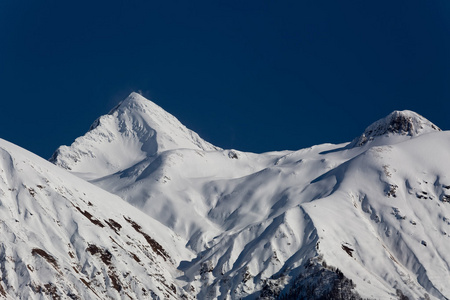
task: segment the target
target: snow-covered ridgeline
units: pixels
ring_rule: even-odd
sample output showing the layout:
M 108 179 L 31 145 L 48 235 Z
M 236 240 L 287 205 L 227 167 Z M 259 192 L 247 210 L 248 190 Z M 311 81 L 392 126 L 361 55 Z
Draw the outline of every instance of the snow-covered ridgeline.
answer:
M 421 116 L 411 111 L 397 111 L 371 125 L 354 142 L 337 145 L 325 144 L 297 151 L 285 151 L 256 154 L 218 148 L 204 141 L 175 118 L 150 101 L 134 93 L 108 114 L 98 119 L 86 135 L 77 139 L 70 147 L 61 146 L 52 158 L 52 162 L 110 192 L 119 196 L 145 214 L 136 225 L 122 218 L 141 237 L 140 226 L 165 249 L 175 241 L 180 249 L 172 255 L 179 264 L 171 268 L 162 263 L 157 266 L 169 272 L 164 278 L 174 284 L 177 293 L 200 299 L 258 297 L 274 298 L 278 295 L 297 297 L 301 295 L 315 298 L 336 296 L 387 299 L 405 295 L 413 299 L 426 298 L 446 299 L 450 297 L 450 290 L 445 284 L 450 278 L 448 268 L 450 257 L 445 250 L 449 248 L 450 212 L 449 150 L 450 136 Z M 159 221 L 155 232 L 141 224 L 145 218 Z M 103 207 L 102 201 L 93 204 Z

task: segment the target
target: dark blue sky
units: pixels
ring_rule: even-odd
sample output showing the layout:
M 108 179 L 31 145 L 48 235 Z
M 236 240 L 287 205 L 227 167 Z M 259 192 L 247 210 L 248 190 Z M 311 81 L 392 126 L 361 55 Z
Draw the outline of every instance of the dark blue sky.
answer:
M 287 149 L 294 150 L 326 142 L 336 143 L 349 141 L 363 131 L 366 126 L 396 109 L 410 109 L 422 114 L 443 129 L 450 129 L 450 6 L 447 1 L 148 1 L 24 1 L 0 1 L 0 95 L 1 103 L 0 136 L 47 159 L 60 144 L 69 144 L 77 137 L 85 133 L 95 119 L 108 111 L 132 91 L 138 91 L 161 106 L 207 140 L 221 147 L 256 152 Z

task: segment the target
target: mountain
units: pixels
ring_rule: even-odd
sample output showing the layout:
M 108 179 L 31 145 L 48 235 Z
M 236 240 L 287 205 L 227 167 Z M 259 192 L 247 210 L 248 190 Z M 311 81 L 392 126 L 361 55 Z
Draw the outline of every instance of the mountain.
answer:
M 203 140 L 195 133 L 184 126 L 174 117 L 155 104 L 136 93 L 132 93 L 128 97 L 106 115 L 99 118 L 91 125 L 89 132 L 85 135 L 76 139 L 71 147 L 61 146 L 49 160 L 57 165 L 73 172 L 77 172 L 79 176 L 91 179 L 105 176 L 126 169 L 143 160 L 147 159 L 167 150 L 182 148 L 204 150 L 216 150 L 217 148 Z
M 194 255 L 184 248 L 183 242 L 170 230 L 158 222 L 145 215 L 118 197 L 88 183 L 27 151 L 0 139 L 0 226 L 1 230 L 0 251 L 0 299 L 146 299 L 151 298 L 178 299 L 182 297 L 191 298 L 183 289 L 176 279 L 181 274 L 177 267 L 181 260 Z
M 397 111 L 374 123 L 350 143 L 324 144 L 296 151 L 281 151 L 258 154 L 221 149 L 208 143 L 152 102 L 134 93 L 107 115 L 99 118 L 85 135 L 76 139 L 72 146 L 61 146 L 51 158 L 54 166 L 7 142 L 2 143 L 15 162 L 26 161 L 21 165 L 5 171 L 5 181 L 16 177 L 14 188 L 22 191 L 6 199 L 13 205 L 19 203 L 31 211 L 34 197 L 41 197 L 42 206 L 55 214 L 45 214 L 44 209 L 34 211 L 35 223 L 24 226 L 24 250 L 13 241 L 5 249 L 15 249 L 15 262 L 41 258 L 40 249 L 52 256 L 66 275 L 60 281 L 54 276 L 40 281 L 38 293 L 20 294 L 19 288 L 36 281 L 33 277 L 21 278 L 18 266 L 2 267 L 15 277 L 2 285 L 4 292 L 14 298 L 45 297 L 48 283 L 57 287 L 61 298 L 71 283 L 74 291 L 84 288 L 81 298 L 95 299 L 96 295 L 81 285 L 79 278 L 83 278 L 100 298 L 125 298 L 128 292 L 131 298 L 266 299 L 450 299 L 450 254 L 447 250 L 450 246 L 450 132 L 443 131 L 420 115 L 410 111 Z M 7 212 L 14 212 L 9 218 L 12 228 L 6 236 L 18 236 L 22 229 L 16 223 L 25 221 L 23 208 L 6 209 L 1 206 Z M 72 257 L 64 247 L 76 248 L 75 263 L 85 267 L 72 272 Z M 42 237 L 36 233 L 38 229 L 54 228 Z M 41 269 L 54 261 L 41 259 Z M 51 227 L 58 220 L 62 227 Z M 25 173 L 16 174 L 30 164 Z
M 376 139 L 389 138 L 388 143 L 393 143 L 392 139 L 397 139 L 406 136 L 412 138 L 419 135 L 436 131 L 441 131 L 441 129 L 417 113 L 406 110 L 404 111 L 395 111 L 367 127 L 363 134 L 354 140 L 351 144 L 351 146 L 361 146 Z

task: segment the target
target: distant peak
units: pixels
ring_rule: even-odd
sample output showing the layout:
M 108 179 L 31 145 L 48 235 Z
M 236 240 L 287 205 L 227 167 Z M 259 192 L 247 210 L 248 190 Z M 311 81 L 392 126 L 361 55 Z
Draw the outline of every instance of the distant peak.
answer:
M 140 94 L 135 92 L 132 92 L 126 99 L 121 102 L 124 103 L 138 103 L 147 101 L 151 101 L 149 100 Z
M 168 114 L 160 107 L 150 100 L 146 98 L 140 94 L 135 92 L 131 92 L 128 97 L 123 100 L 117 104 L 114 108 L 109 111 L 108 115 L 112 115 L 116 114 L 120 115 L 127 111 L 129 112 L 133 112 L 137 113 L 141 112 L 150 115 L 161 113 Z M 89 130 L 93 130 L 99 126 L 101 121 L 104 115 L 93 122 Z
M 113 112 L 121 108 L 123 109 L 126 108 L 141 108 L 145 107 L 149 105 L 155 106 L 159 108 L 156 104 L 146 98 L 138 93 L 134 92 L 131 92 L 129 96 L 119 103 L 111 112 Z
M 129 96 L 127 97 L 141 98 L 145 98 L 139 93 L 135 92 L 131 92 Z
M 156 104 L 137 93 L 132 93 L 106 115 L 99 117 L 92 125 L 86 134 L 76 139 L 70 147 L 64 146 L 59 147 L 52 157 L 51 162 L 78 173 L 88 174 L 90 179 L 102 177 L 128 168 L 161 152 L 178 149 L 191 149 L 203 151 L 214 151 L 220 149 L 202 139 L 199 135 L 187 128 L 175 117 Z
M 355 147 L 362 146 L 376 138 L 376 137 L 394 135 L 415 137 L 425 133 L 436 131 L 441 131 L 441 129 L 422 116 L 412 111 L 406 110 L 401 111 L 394 111 L 385 117 L 375 122 L 366 128 L 363 134 L 357 138 L 351 143 L 351 147 Z

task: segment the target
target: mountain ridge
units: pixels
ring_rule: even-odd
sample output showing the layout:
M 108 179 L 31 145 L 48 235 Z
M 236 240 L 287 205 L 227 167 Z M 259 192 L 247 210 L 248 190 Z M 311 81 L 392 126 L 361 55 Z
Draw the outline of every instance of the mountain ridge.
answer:
M 96 293 L 113 297 L 125 297 L 131 286 L 124 272 L 136 272 L 135 282 L 141 281 L 148 293 L 134 292 L 137 299 L 152 297 L 212 299 L 269 299 L 306 297 L 310 299 L 336 298 L 343 299 L 396 299 L 400 297 L 415 299 L 449 299 L 450 291 L 447 284 L 450 280 L 450 255 L 447 250 L 450 246 L 450 156 L 447 150 L 450 146 L 450 134 L 419 115 L 409 111 L 395 112 L 369 126 L 361 136 L 348 143 L 318 145 L 296 151 L 277 151 L 258 154 L 218 148 L 202 140 L 163 110 L 139 95 L 133 94 L 105 116 L 100 117 L 86 136 L 58 153 L 52 161 L 59 167 L 58 171 L 27 154 L 29 162 L 38 173 L 45 168 L 56 174 L 49 182 L 57 181 L 64 194 L 50 191 L 46 201 L 64 204 L 68 197 L 79 209 L 70 205 L 63 209 L 65 217 L 64 232 L 73 232 L 70 219 L 85 228 L 99 222 L 109 230 L 107 236 L 100 227 L 90 236 L 84 231 L 67 243 L 74 244 L 84 265 L 92 264 L 104 275 L 101 280 L 92 268 L 84 276 L 99 286 L 90 285 Z M 32 185 L 35 196 L 41 197 L 39 176 L 30 175 L 31 185 L 22 174 L 14 187 L 27 197 L 18 196 L 19 203 L 32 197 L 28 188 Z M 94 262 L 103 258 L 113 263 L 118 285 L 125 287 L 119 292 L 108 274 L 111 270 Z M 58 296 L 68 289 L 49 272 L 48 282 L 55 284 Z M 48 250 L 58 262 L 68 262 L 66 254 Z M 83 191 L 90 188 L 98 200 L 89 202 Z M 55 288 L 51 285 L 37 293 L 27 293 L 38 298 Z M 150 269 L 139 267 L 130 252 L 146 263 Z M 67 241 L 69 234 L 57 232 L 61 241 Z M 42 223 L 55 222 L 53 218 L 43 215 Z M 17 252 L 19 258 L 25 261 L 30 254 Z M 107 198 L 114 199 L 115 207 L 109 209 Z M 16 249 L 14 245 L 2 243 L 1 254 L 3 248 Z M 16 288 L 2 285 L 8 295 Z M 144 148 L 145 140 L 159 148 Z M 6 218 L 11 225 L 16 223 L 12 215 Z M 5 171 L 5 181 L 15 176 Z M 13 269 L 4 267 L 8 274 L 13 274 Z M 171 264 L 164 253 L 172 258 Z M 24 168 L 21 164 L 13 170 Z M 120 229 L 110 219 L 121 225 Z M 96 298 L 89 293 L 86 298 Z
M 439 298 L 444 296 L 438 289 L 424 281 L 407 284 L 412 278 L 405 280 L 403 275 L 412 272 L 405 261 L 396 267 L 390 263 L 396 252 L 387 246 L 377 228 L 383 217 L 374 213 L 363 196 L 355 196 L 367 194 L 352 186 L 348 192 L 346 182 L 357 182 L 360 176 L 371 170 L 385 177 L 369 177 L 376 191 L 364 180 L 360 185 L 369 189 L 368 195 L 391 198 L 397 197 L 401 185 L 390 181 L 393 171 L 389 164 L 368 164 L 372 158 L 387 160 L 386 154 L 411 140 L 423 139 L 430 134 L 435 135 L 440 129 L 420 115 L 410 111 L 396 111 L 370 125 L 361 136 L 352 142 L 339 145 L 325 144 L 297 151 L 273 152 L 262 154 L 245 153 L 235 150 L 208 151 L 184 149 L 173 149 L 160 153 L 157 160 L 145 160 L 124 172 L 120 172 L 92 181 L 96 185 L 116 194 L 175 231 L 187 241 L 186 246 L 198 254 L 198 258 L 180 265 L 188 281 L 192 283 L 200 298 L 219 297 L 254 297 L 261 291 L 277 295 L 274 286 L 285 286 L 284 290 L 292 288 L 288 280 L 302 275 L 298 272 L 311 260 L 337 267 L 356 283 L 357 290 L 362 296 L 380 298 L 395 295 L 395 290 L 386 289 L 384 285 L 391 286 L 397 281 L 397 287 L 407 295 L 416 297 L 425 295 L 424 286 Z M 369 264 L 357 269 L 346 258 L 357 251 L 352 239 L 365 239 L 334 212 L 322 215 L 337 203 L 349 208 L 346 220 L 356 219 L 351 223 L 371 232 L 369 240 L 378 256 L 387 258 L 384 268 Z M 342 232 L 353 232 L 354 236 L 343 239 L 346 243 L 319 232 L 320 227 L 327 228 L 337 236 L 342 236 Z M 387 216 L 403 217 L 400 207 L 380 209 Z M 372 268 L 382 272 L 397 273 L 391 278 L 383 279 L 372 277 Z M 356 277 L 358 273 L 370 278 L 370 284 Z M 280 235 L 292 240 L 281 247 Z M 319 243 L 334 251 L 317 251 Z M 323 223 L 322 219 L 335 221 L 333 228 Z M 411 248 L 408 254 L 418 256 L 416 246 Z M 311 228 L 302 233 L 292 228 Z M 360 213 L 352 210 L 358 207 L 365 207 Z M 399 254 L 395 261 L 402 261 L 403 254 Z M 346 197 L 355 198 L 352 202 L 348 202 Z M 305 234 L 315 236 L 311 241 Z M 300 225 L 295 219 L 303 219 Z M 398 225 L 386 222 L 394 228 Z

